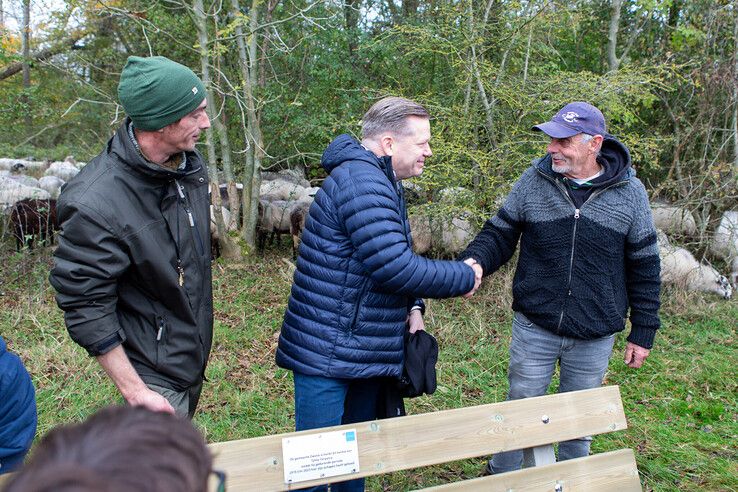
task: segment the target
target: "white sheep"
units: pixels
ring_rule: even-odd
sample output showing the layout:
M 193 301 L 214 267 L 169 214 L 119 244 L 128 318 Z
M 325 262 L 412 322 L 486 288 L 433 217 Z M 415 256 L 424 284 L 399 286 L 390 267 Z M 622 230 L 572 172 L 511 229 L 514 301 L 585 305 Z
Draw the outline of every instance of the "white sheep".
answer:
M 277 172 L 273 172 L 265 171 L 261 173 L 262 181 L 264 182 L 274 180 L 280 180 L 289 182 L 305 188 L 310 187 L 310 183 L 304 176 L 304 174 L 296 170 L 289 169 L 285 169 Z
M 286 201 L 299 199 L 301 197 L 306 195 L 306 188 L 300 185 L 281 179 L 276 179 L 262 182 L 260 189 L 260 197 L 271 201 L 278 200 L 282 200 Z
M 50 194 L 52 199 L 57 199 L 60 193 L 61 188 L 65 183 L 65 181 L 57 176 L 44 176 L 39 179 L 39 188 L 46 190 Z
M 717 257 L 725 260 L 731 263 L 731 280 L 734 286 L 738 287 L 738 211 L 725 211 L 722 217 L 718 227 L 715 232 L 710 247 L 711 252 Z
M 270 242 L 272 242 L 276 234 L 278 243 L 282 233 L 290 233 L 290 215 L 292 208 L 296 202 L 291 202 L 283 200 L 259 199 L 259 210 L 257 230 L 257 245 L 260 250 L 264 249 L 267 235 L 270 235 Z
M 697 233 L 697 227 L 695 219 L 692 213 L 686 209 L 662 203 L 651 203 L 651 210 L 655 227 L 669 234 L 693 236 Z
M 289 220 L 290 224 L 290 232 L 292 239 L 293 253 L 293 257 L 296 258 L 302 232 L 305 226 L 305 222 L 309 213 L 309 209 L 314 200 L 312 196 L 309 195 L 297 201 L 293 207 L 291 208 Z
M 45 163 L 41 161 L 34 161 L 27 159 L 20 159 L 0 158 L 0 170 L 20 171 L 21 170 L 39 170 L 45 168 Z
M 732 295 L 732 288 L 727 278 L 715 270 L 712 266 L 698 262 L 690 252 L 685 249 L 670 244 L 668 239 L 662 231 L 658 231 L 658 244 L 661 263 L 661 282 L 678 285 L 690 290 L 715 293 L 726 299 L 730 299 Z
M 5 211 L 11 208 L 17 202 L 24 199 L 38 199 L 42 200 L 51 198 L 49 193 L 43 189 L 26 186 L 8 177 L 4 177 L 0 179 L 0 211 Z
M 320 187 L 306 187 L 308 188 L 303 188 L 302 195 L 297 199 L 300 200 L 312 202 L 313 199 L 320 189 Z
M 23 174 L 11 174 L 7 178 L 15 181 L 25 186 L 36 188 L 39 188 L 40 186 L 39 180 L 31 176 Z
M 48 168 L 44 173 L 45 176 L 56 176 L 64 180 L 64 181 L 68 181 L 78 174 L 80 170 L 73 164 L 69 162 L 63 161 L 55 161 L 50 164 Z

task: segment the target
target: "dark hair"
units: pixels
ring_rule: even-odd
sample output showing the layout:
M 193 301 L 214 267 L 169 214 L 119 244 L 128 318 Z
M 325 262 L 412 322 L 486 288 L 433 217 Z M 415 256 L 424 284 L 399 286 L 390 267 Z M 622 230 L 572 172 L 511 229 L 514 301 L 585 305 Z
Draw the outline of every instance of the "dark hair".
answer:
M 4 492 L 74 492 L 93 491 L 114 492 L 131 491 L 182 492 L 201 492 L 207 490 L 207 480 L 212 468 L 212 457 L 200 432 L 187 420 L 170 414 L 158 413 L 139 407 L 106 407 L 82 423 L 55 428 L 44 437 L 32 457 L 7 486 Z
M 400 97 L 386 97 L 375 103 L 366 113 L 362 119 L 362 139 L 370 139 L 375 137 L 382 132 L 388 131 L 397 135 L 406 135 L 407 131 L 406 118 L 412 116 L 424 118 L 430 118 L 428 111 L 421 105 L 408 99 Z

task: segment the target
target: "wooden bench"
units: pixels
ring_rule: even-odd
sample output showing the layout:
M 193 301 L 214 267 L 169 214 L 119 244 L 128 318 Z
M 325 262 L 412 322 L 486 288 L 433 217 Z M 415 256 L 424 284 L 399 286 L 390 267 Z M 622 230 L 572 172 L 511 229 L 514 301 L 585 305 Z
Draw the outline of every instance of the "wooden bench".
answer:
M 627 425 L 618 386 L 601 388 L 484 405 L 320 429 L 211 444 L 215 459 L 214 467 L 226 473 L 228 491 L 277 491 L 294 489 L 444 463 L 457 460 L 486 456 L 502 451 L 531 448 L 525 455 L 526 468 L 514 472 L 451 483 L 423 490 L 444 491 L 541 490 L 567 492 L 575 490 L 598 491 L 640 491 L 641 487 L 633 452 L 626 449 L 555 463 L 552 443 L 592 435 L 627 429 Z M 324 479 L 301 482 L 289 485 L 284 482 L 282 443 L 283 438 L 311 435 L 355 429 L 359 461 L 359 472 Z

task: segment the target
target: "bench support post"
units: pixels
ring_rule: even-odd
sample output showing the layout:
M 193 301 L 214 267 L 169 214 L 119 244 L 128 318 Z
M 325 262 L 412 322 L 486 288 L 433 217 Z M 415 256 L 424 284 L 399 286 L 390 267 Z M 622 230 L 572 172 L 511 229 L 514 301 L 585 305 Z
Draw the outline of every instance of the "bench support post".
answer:
M 556 462 L 553 445 L 550 444 L 546 445 L 523 449 L 523 467 L 527 468 L 552 464 Z

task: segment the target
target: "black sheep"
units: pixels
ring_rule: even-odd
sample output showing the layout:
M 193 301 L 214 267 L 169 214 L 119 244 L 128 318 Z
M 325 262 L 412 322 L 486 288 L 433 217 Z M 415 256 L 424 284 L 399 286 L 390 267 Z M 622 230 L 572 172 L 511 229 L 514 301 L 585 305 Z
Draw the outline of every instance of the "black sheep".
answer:
M 34 238 L 38 238 L 45 243 L 48 237 L 49 245 L 54 243 L 54 231 L 58 230 L 56 214 L 56 200 L 50 199 L 25 199 L 17 202 L 13 205 L 10 215 L 10 222 L 13 235 L 16 239 L 17 250 L 19 251 L 27 244 L 29 249 L 33 249 L 33 244 Z

